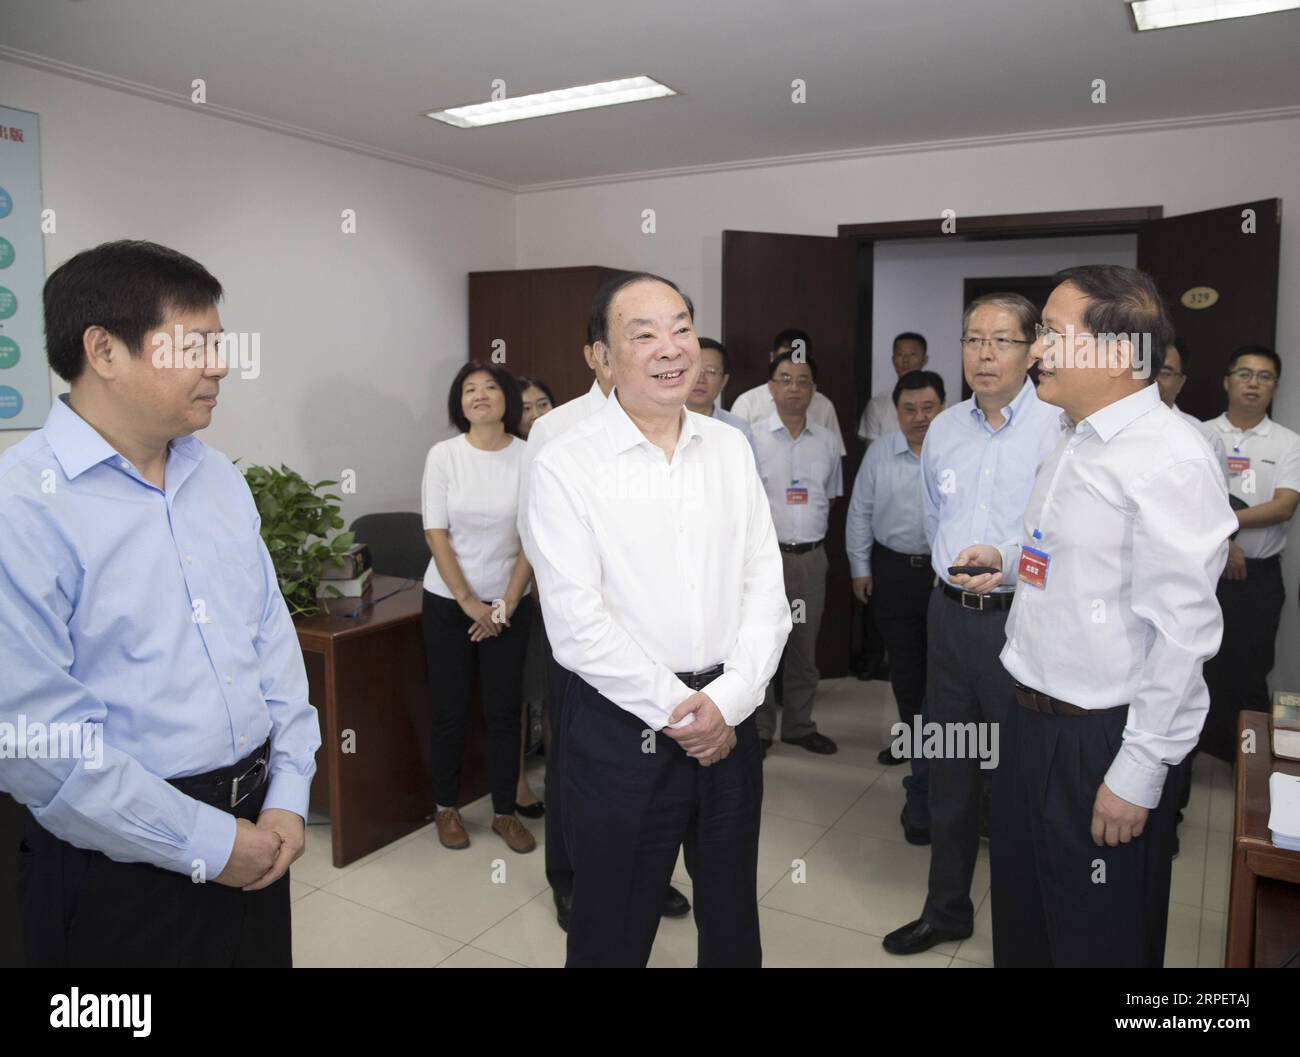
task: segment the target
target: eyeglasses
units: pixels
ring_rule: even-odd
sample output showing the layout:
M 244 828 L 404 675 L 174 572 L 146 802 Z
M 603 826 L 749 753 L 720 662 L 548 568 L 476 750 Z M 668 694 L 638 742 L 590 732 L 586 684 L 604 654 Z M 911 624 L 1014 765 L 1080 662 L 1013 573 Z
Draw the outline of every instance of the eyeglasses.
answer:
M 1232 370 L 1226 373 L 1242 382 L 1248 382 L 1256 378 L 1261 385 L 1272 385 L 1278 380 L 1278 375 L 1271 371 L 1265 370 L 1253 370 L 1245 367 Z
M 710 366 L 704 366 L 700 368 L 700 374 L 705 377 L 714 378 L 722 376 L 723 372 L 721 369 Z
M 986 345 L 993 345 L 998 351 L 1003 352 L 1011 351 L 1015 346 L 1032 344 L 1030 341 L 1000 337 L 993 338 L 971 337 L 963 337 L 960 342 L 965 349 L 977 351 Z
M 811 389 L 814 384 L 813 380 L 809 377 L 803 376 L 797 378 L 788 374 L 782 374 L 774 377 L 773 380 L 779 387 L 786 388 L 793 386 L 800 389 Z
M 1166 379 L 1184 376 L 1185 372 L 1180 370 L 1176 370 L 1168 366 L 1164 366 L 1157 372 L 1158 377 Z
M 1041 343 L 1047 348 L 1051 348 L 1056 344 L 1058 340 L 1064 340 L 1065 335 L 1055 331 L 1041 323 L 1037 323 L 1035 327 L 1036 340 Z

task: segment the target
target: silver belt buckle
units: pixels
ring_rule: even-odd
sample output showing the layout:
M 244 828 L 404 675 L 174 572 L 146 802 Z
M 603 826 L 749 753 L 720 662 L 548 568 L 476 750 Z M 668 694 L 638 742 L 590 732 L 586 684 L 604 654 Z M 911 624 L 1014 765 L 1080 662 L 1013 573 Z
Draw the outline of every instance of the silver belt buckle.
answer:
M 909 563 L 912 568 L 924 568 L 928 564 L 928 560 L 925 556 L 919 555 L 909 555 Z
M 243 774 L 234 778 L 230 799 L 230 805 L 232 809 L 236 807 L 255 791 L 256 786 L 241 796 L 239 792 L 241 783 L 260 769 L 264 772 L 268 761 L 263 758 L 258 760 Z
M 961 598 L 961 604 L 963 608 L 978 611 L 982 611 L 984 607 L 985 596 L 970 592 L 962 591 Z M 974 599 L 976 603 L 975 605 L 968 604 L 968 599 Z

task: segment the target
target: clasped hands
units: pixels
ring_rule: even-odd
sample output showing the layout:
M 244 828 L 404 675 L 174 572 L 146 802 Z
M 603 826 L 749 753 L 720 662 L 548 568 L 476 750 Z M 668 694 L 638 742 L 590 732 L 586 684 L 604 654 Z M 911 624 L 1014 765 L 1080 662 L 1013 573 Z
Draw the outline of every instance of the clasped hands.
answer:
M 303 818 L 294 812 L 282 809 L 267 809 L 260 813 L 256 825 L 246 819 L 237 819 L 235 844 L 225 867 L 213 880 L 217 883 L 251 892 L 264 889 L 280 879 L 292 863 L 300 857 L 305 847 L 305 827 Z
M 735 729 L 727 724 L 719 709 L 704 691 L 696 691 L 678 705 L 670 717 L 669 724 L 677 723 L 689 715 L 694 715 L 693 721 L 686 726 L 674 729 L 666 725 L 661 732 L 676 741 L 688 755 L 706 767 L 725 759 L 736 745 Z
M 471 596 L 458 602 L 462 610 L 472 622 L 468 630 L 468 634 L 472 642 L 477 643 L 500 634 L 501 628 L 509 626 L 510 620 L 519 605 L 520 597 L 507 597 L 492 603 L 485 602 Z M 499 606 L 503 608 L 502 618 L 498 621 Z

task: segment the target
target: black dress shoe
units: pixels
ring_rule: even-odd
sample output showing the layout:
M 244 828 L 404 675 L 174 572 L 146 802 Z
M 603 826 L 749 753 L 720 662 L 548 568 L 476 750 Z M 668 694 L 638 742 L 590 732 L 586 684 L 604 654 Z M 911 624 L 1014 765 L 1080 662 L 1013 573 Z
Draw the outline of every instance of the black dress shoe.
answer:
M 908 823 L 905 809 L 900 815 L 900 820 L 906 841 L 914 845 L 930 845 L 930 831 L 928 827 L 921 827 L 913 826 Z
M 534 819 L 542 818 L 545 813 L 544 802 L 540 800 L 530 805 L 523 805 L 516 802 L 515 807 L 516 812 L 520 815 L 527 818 Z
M 959 934 L 937 929 L 922 919 L 917 920 L 891 932 L 882 940 L 882 945 L 887 952 L 898 955 L 909 955 L 923 952 L 942 942 L 967 939 L 972 934 L 970 930 Z
M 554 893 L 554 899 L 557 917 L 557 923 L 562 930 L 567 933 L 569 925 L 569 919 L 571 908 L 571 896 Z
M 837 744 L 827 736 L 814 732 L 799 738 L 790 739 L 782 737 L 782 741 L 788 744 L 797 745 L 813 753 L 825 755 L 830 755 L 837 752 Z
M 665 898 L 661 915 L 668 918 L 680 918 L 690 913 L 691 905 L 685 896 L 673 887 L 669 885 Z
M 765 759 L 769 749 L 771 748 L 772 742 L 772 738 L 760 738 L 760 745 L 762 758 Z
M 892 747 L 887 747 L 878 752 L 877 761 L 880 765 L 887 766 L 892 766 L 911 762 L 905 758 L 897 757 L 893 755 Z

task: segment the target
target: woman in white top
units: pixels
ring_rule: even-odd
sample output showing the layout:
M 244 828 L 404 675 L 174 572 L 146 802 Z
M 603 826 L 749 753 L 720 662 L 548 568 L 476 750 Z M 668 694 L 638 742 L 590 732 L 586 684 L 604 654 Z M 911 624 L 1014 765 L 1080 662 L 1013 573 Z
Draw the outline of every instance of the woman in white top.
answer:
M 433 446 L 428 455 L 422 485 L 423 525 L 432 556 L 424 578 L 423 625 L 433 702 L 432 766 L 439 838 L 447 848 L 467 848 L 469 840 L 458 811 L 459 781 L 474 675 L 478 673 L 487 731 L 488 767 L 495 815 L 492 827 L 515 852 L 531 851 L 536 843 L 514 812 L 519 763 L 521 678 L 533 607 L 526 594 L 532 573 L 517 536 L 517 501 L 524 444 L 516 435 L 522 408 L 517 382 L 502 366 L 471 361 L 458 372 L 449 392 L 448 413 L 461 435 Z

